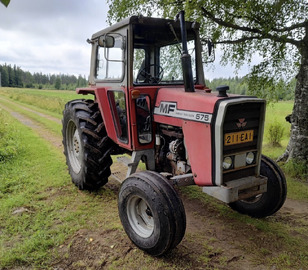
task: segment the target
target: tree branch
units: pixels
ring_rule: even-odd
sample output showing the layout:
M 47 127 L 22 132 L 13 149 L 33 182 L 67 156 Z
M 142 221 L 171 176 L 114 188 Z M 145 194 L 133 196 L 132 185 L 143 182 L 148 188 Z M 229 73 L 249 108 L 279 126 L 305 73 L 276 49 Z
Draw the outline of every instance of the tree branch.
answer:
M 214 43 L 217 44 L 238 44 L 246 41 L 253 40 L 259 40 L 263 38 L 260 36 L 255 36 L 245 37 L 244 35 L 244 37 L 234 40 L 228 40 L 218 41 Z
M 280 28 L 273 28 L 274 31 L 282 33 L 281 32 L 293 31 L 292 30 L 303 27 L 307 27 L 308 25 L 308 20 L 305 21 L 291 25 L 291 26 L 279 29 Z
M 210 12 L 203 7 L 201 7 L 202 10 L 205 17 L 207 17 L 219 25 L 228 28 L 232 28 L 232 29 L 251 33 L 260 35 L 259 36 L 258 40 L 265 39 L 270 39 L 277 42 L 288 43 L 292 44 L 298 47 L 301 45 L 302 41 L 298 41 L 290 38 L 286 38 L 285 36 L 279 37 L 281 36 L 271 34 L 268 32 L 261 31 L 260 29 L 243 26 L 242 26 L 228 22 L 216 17 Z M 256 39 L 256 35 L 251 37 L 244 37 L 243 41 L 248 40 Z M 230 39 L 229 44 L 234 43 L 240 43 L 236 40 L 232 41 Z M 289 27 L 284 28 L 291 28 L 290 29 L 296 25 L 293 25 Z M 303 25 L 306 26 L 306 24 Z M 302 24 L 297 24 L 300 25 Z M 224 42 L 219 42 L 222 43 Z
M 262 33 L 259 29 L 255 28 L 253 28 L 242 26 L 237 25 L 230 22 L 227 22 L 221 19 L 216 17 L 211 13 L 208 11 L 203 7 L 201 7 L 201 8 L 203 12 L 205 17 L 207 17 L 218 24 L 225 27 L 243 31 L 248 32 L 260 34 L 262 34 Z

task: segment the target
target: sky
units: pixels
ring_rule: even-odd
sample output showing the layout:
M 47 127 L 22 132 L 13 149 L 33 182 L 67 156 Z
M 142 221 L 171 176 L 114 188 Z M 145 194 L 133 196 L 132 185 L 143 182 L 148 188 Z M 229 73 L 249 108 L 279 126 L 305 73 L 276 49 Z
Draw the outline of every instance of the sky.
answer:
M 106 20 L 108 8 L 106 1 L 99 0 L 12 0 L 7 8 L 0 3 L 0 64 L 9 64 L 18 66 L 25 71 L 36 72 L 41 72 L 44 74 L 63 74 L 88 76 L 90 68 L 91 47 L 86 41 L 94 33 L 108 26 Z M 214 67 L 205 68 L 205 77 L 210 80 L 219 77 L 235 77 L 234 68 L 230 66 L 222 67 L 219 63 L 219 51 L 216 55 L 216 59 Z M 236 74 L 241 77 L 247 73 L 247 67 Z

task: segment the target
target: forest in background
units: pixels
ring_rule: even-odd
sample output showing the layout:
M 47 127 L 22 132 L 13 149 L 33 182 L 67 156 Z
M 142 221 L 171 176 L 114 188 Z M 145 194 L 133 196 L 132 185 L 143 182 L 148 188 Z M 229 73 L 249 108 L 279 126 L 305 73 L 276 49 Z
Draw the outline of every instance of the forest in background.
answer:
M 13 66 L 4 64 L 0 66 L 1 87 L 6 87 L 25 88 L 40 89 L 74 90 L 78 87 L 84 87 L 88 85 L 88 81 L 85 77 L 80 75 L 77 77 L 74 75 L 62 74 L 54 75 L 56 74 L 31 73 L 28 71 L 24 71 L 19 67 L 15 65 Z M 235 76 L 236 77 L 222 78 L 216 78 L 212 80 L 206 80 L 206 85 L 212 89 L 215 90 L 217 86 L 224 85 L 228 85 L 230 89 L 229 93 L 244 95 L 249 95 L 251 94 L 248 89 L 248 84 L 245 77 L 241 77 Z M 286 83 L 282 80 L 279 81 L 280 86 L 275 94 L 275 100 L 293 100 L 296 80 L 294 78 L 290 83 Z
M 213 90 L 215 90 L 217 86 L 224 85 L 228 85 L 230 89 L 228 92 L 229 93 L 244 95 L 249 95 L 253 94 L 249 91 L 248 87 L 248 83 L 245 77 L 241 77 L 235 76 L 236 77 L 222 78 L 216 78 L 212 80 L 206 80 L 206 85 Z M 278 82 L 279 86 L 272 97 L 273 97 L 273 99 L 277 101 L 282 100 L 294 100 L 294 97 L 296 81 L 295 79 L 292 79 L 290 83 L 286 83 L 285 81 L 281 80 Z
M 19 67 L 15 65 L 13 66 L 5 64 L 0 66 L 1 87 L 31 88 L 44 89 L 71 90 L 75 90 L 76 87 L 83 87 L 88 85 L 88 81 L 85 77 L 80 75 L 77 78 L 75 75 L 61 74 L 43 74 L 42 72 L 38 73 L 32 73 L 23 70 Z

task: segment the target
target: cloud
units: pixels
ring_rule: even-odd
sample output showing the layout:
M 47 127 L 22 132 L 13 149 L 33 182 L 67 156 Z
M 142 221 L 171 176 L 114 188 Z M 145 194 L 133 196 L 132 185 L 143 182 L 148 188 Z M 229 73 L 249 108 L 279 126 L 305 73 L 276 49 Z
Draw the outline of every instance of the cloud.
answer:
M 106 18 L 108 9 L 106 1 L 96 0 L 79 1 L 73 0 L 12 0 L 7 9 L 2 5 L 0 5 L 0 64 L 8 63 L 6 64 L 16 65 L 26 71 L 59 74 L 59 73 L 66 74 L 82 75 L 88 76 L 90 67 L 91 46 L 85 42 L 94 33 L 107 27 Z M 234 67 L 230 66 L 222 67 L 219 63 L 220 55 L 217 51 L 214 69 L 205 67 L 205 78 L 210 79 L 221 77 L 231 77 L 235 76 Z M 244 67 L 238 73 L 239 77 L 247 74 L 248 68 Z
M 93 33 L 106 27 L 106 21 L 107 7 L 105 1 L 93 0 L 82 1 L 68 0 L 54 0 L 50 1 L 34 0 L 12 0 L 7 9 L 0 4 L 0 64 L 15 64 L 23 69 L 31 72 L 80 74 L 88 76 L 89 69 L 91 46 L 85 42 Z

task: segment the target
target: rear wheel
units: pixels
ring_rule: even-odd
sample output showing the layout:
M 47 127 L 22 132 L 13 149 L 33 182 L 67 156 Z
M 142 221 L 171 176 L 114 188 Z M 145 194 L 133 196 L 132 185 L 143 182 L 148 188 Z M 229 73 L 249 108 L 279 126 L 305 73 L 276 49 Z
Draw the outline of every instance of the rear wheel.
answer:
M 66 157 L 66 161 L 73 183 L 80 189 L 95 190 L 106 184 L 111 173 L 110 168 L 112 161 L 110 154 L 112 147 L 112 142 L 107 136 L 106 130 L 97 104 L 92 100 L 75 100 L 67 103 L 63 112 L 63 118 L 62 122 L 63 126 L 62 133 L 63 137 L 64 153 Z
M 185 233 L 186 225 L 186 219 L 184 207 L 181 200 L 174 189 L 165 177 L 155 172 L 148 171 L 146 172 L 139 172 L 132 175 L 125 180 L 122 185 L 119 194 L 119 199 L 118 204 L 120 219 L 127 234 L 134 244 L 139 248 L 154 256 L 159 256 L 167 252 L 178 245 L 181 241 Z
M 241 213 L 260 218 L 268 216 L 273 214 L 281 208 L 285 201 L 287 193 L 287 187 L 285 177 L 283 173 L 277 164 L 272 160 L 266 156 L 262 156 L 261 163 L 260 174 L 268 178 L 267 183 L 267 192 L 253 197 L 248 199 L 235 202 L 228 204 L 231 208 Z

